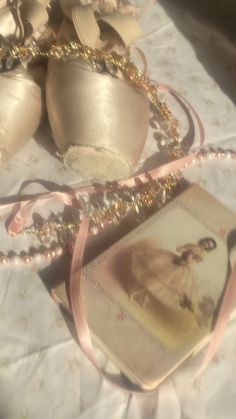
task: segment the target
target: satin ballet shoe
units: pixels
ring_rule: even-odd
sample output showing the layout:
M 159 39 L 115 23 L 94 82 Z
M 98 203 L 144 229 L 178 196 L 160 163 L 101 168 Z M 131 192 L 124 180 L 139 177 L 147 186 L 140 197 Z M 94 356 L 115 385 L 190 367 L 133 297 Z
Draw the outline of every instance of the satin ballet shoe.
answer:
M 18 43 L 22 44 L 31 40 L 31 36 L 38 34 L 48 18 L 48 14 L 45 9 L 46 1 L 38 2 L 37 8 L 34 1 L 23 1 L 19 2 L 15 1 L 9 2 L 5 0 L 0 2 L 0 104 L 0 166 L 7 160 L 13 156 L 26 142 L 28 142 L 38 127 L 41 119 L 42 111 L 42 94 L 41 89 L 29 73 L 28 69 L 28 65 L 22 64 L 19 61 L 8 55 L 8 51 L 12 45 Z
M 147 135 L 149 116 L 149 106 L 146 94 L 123 79 L 113 66 L 93 65 L 79 58 L 65 60 L 49 59 L 46 86 L 46 98 L 49 119 L 54 140 L 66 166 L 78 171 L 82 176 L 88 179 L 111 181 L 129 177 L 134 170 L 141 156 Z M 110 51 L 114 49 L 125 56 L 129 47 L 135 40 L 140 33 L 138 25 L 132 16 L 119 13 L 114 8 L 117 2 L 112 1 L 96 2 L 82 7 L 77 0 L 61 0 L 61 4 L 63 11 L 66 16 L 57 35 L 57 43 L 61 44 L 75 41 L 94 49 Z

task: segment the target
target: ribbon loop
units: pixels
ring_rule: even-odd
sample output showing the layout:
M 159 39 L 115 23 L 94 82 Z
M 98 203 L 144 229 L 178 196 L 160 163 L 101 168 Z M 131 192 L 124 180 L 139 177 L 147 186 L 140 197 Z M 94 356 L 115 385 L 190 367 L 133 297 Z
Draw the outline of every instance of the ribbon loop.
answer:
M 71 18 L 73 22 L 75 30 L 81 43 L 82 44 L 94 48 L 102 49 L 106 44 L 115 43 L 121 44 L 125 47 L 129 47 L 131 45 L 141 36 L 142 32 L 140 26 L 132 15 L 115 11 L 112 13 L 103 13 L 101 12 L 97 13 L 97 8 L 95 4 L 81 5 L 76 4 L 72 6 L 71 14 Z M 103 42 L 103 34 L 106 39 Z
M 72 19 L 76 32 L 81 43 L 96 49 L 98 41 L 100 38 L 100 30 L 95 16 L 94 9 L 92 5 L 86 6 L 74 6 L 72 9 Z
M 109 15 L 104 15 L 98 18 L 98 21 L 104 25 L 110 27 L 119 37 L 123 41 L 124 46 L 128 47 L 132 45 L 137 39 L 141 37 L 142 33 L 141 29 L 139 25 L 133 16 L 127 14 L 123 14 L 119 12 L 115 12 Z

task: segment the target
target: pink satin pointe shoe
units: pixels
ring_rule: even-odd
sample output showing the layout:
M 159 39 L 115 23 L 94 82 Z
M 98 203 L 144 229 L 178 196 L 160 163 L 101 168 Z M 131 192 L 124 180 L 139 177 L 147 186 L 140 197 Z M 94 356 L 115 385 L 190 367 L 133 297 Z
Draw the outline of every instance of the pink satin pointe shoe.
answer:
M 13 0 L 10 2 L 6 0 L 0 1 L 0 166 L 17 152 L 32 136 L 38 127 L 40 122 L 42 111 L 42 98 L 41 89 L 29 73 L 26 63 L 22 63 L 9 54 L 11 49 L 14 45 L 30 42 L 32 34 L 36 35 L 40 28 L 45 24 L 48 17 L 46 6 L 49 2 L 44 0 L 36 1 L 30 0 L 18 2 Z
M 46 92 L 48 114 L 54 140 L 65 164 L 78 172 L 84 177 L 88 179 L 111 181 L 129 177 L 135 169 L 143 150 L 147 134 L 149 117 L 149 106 L 147 96 L 140 88 L 136 88 L 122 76 L 121 72 L 115 66 L 108 62 L 96 61 L 90 62 L 86 59 L 69 57 L 65 60 L 50 59 L 48 65 Z M 57 45 L 64 44 L 72 41 L 88 47 L 94 52 L 115 51 L 126 59 L 130 46 L 140 34 L 139 27 L 133 17 L 115 10 L 116 1 L 96 1 L 91 4 L 82 5 L 78 0 L 62 0 L 61 5 L 65 18 L 57 35 Z

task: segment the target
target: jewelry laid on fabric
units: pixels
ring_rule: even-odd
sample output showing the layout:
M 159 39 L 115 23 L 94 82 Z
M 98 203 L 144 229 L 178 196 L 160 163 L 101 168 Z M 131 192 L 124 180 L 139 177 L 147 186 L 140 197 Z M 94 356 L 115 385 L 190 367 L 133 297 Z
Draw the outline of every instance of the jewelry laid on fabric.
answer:
M 37 229 L 31 227 L 24 229 L 24 233 L 35 233 L 41 237 L 49 237 L 53 234 L 59 234 L 68 233 L 74 237 L 79 228 L 81 217 L 83 212 L 90 218 L 90 234 L 95 235 L 104 228 L 107 224 L 118 224 L 132 212 L 139 215 L 142 210 L 150 208 L 154 206 L 161 207 L 170 199 L 174 190 L 178 183 L 178 177 L 175 175 L 170 175 L 164 180 L 156 182 L 157 181 L 151 181 L 146 185 L 141 186 L 134 191 L 128 188 L 120 188 L 109 194 L 109 198 L 103 197 L 105 198 L 102 203 L 101 200 L 93 202 L 83 203 L 83 209 L 74 210 L 73 216 L 76 221 L 66 224 L 60 222 L 62 221 L 47 223 L 47 222 Z M 108 193 L 103 194 L 108 196 Z
M 83 208 L 73 209 L 73 221 L 69 222 L 64 222 L 60 216 L 56 217 L 53 221 L 44 219 L 37 225 L 25 227 L 17 233 L 12 235 L 36 235 L 44 247 L 40 252 L 36 250 L 27 253 L 23 252 L 22 256 L 14 253 L 0 255 L 0 265 L 7 265 L 10 263 L 38 264 L 43 260 L 52 261 L 68 251 L 71 252 L 80 226 L 83 212 L 90 219 L 90 226 L 89 231 L 90 235 L 96 235 L 108 225 L 113 224 L 119 224 L 131 214 L 139 219 L 139 223 L 144 218 L 147 210 L 155 209 L 159 209 L 172 199 L 174 193 L 178 185 L 184 169 L 199 162 L 215 159 L 229 159 L 236 160 L 236 151 L 230 149 L 224 150 L 221 148 L 208 147 L 199 151 L 191 164 L 186 164 L 183 169 L 164 178 L 156 181 L 151 179 L 144 185 L 140 185 L 135 188 L 122 187 L 116 188 L 112 187 L 109 193 L 109 186 L 105 193 L 100 194 L 100 199 L 91 201 L 83 200 Z M 48 243 L 53 243 L 53 245 L 48 247 Z
M 93 202 L 83 202 L 83 208 L 79 208 L 73 209 L 72 215 L 73 221 L 69 222 L 64 222 L 61 216 L 55 216 L 53 221 L 49 220 L 43 219 L 29 227 L 24 227 L 23 230 L 11 235 L 36 235 L 43 247 L 43 251 L 34 250 L 28 253 L 23 252 L 22 256 L 11 252 L 8 254 L 0 254 L 0 264 L 5 265 L 12 263 L 37 264 L 44 260 L 48 261 L 53 260 L 58 257 L 67 252 L 71 252 L 78 232 L 83 214 L 86 214 L 90 220 L 90 235 L 96 235 L 109 224 L 118 224 L 130 214 L 143 218 L 145 211 L 154 207 L 160 208 L 171 199 L 174 190 L 178 184 L 178 176 L 173 174 L 157 182 L 151 181 L 144 185 L 136 188 L 136 191 L 129 188 L 112 189 L 102 194 L 103 199 L 93 200 Z

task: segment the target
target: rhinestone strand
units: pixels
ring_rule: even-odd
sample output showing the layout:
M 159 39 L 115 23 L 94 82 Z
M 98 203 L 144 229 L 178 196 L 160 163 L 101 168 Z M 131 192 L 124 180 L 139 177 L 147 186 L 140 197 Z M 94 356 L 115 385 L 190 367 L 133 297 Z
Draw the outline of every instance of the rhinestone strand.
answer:
M 231 149 L 223 149 L 219 147 L 210 147 L 208 148 L 204 148 L 199 151 L 196 156 L 190 164 L 186 164 L 185 167 L 186 168 L 196 164 L 198 162 L 202 162 L 210 160 L 218 160 L 218 159 L 222 160 L 226 159 L 227 160 L 235 160 L 236 158 L 236 151 Z
M 177 186 L 179 178 L 177 174 L 171 174 L 165 179 L 159 180 L 158 182 L 153 180 L 144 185 L 140 185 L 136 192 L 128 188 L 123 188 L 111 193 L 111 197 L 107 198 L 101 203 L 101 200 L 93 202 L 83 203 L 84 210 L 90 221 L 90 234 L 95 235 L 109 224 L 118 224 L 130 214 L 135 214 L 139 216 L 141 212 L 151 208 L 155 206 L 159 208 L 172 198 L 172 194 Z M 45 220 L 41 226 L 37 227 L 33 226 L 25 227 L 23 231 L 17 234 L 36 234 L 42 242 L 49 240 L 52 236 L 63 242 L 65 238 L 73 241 L 78 231 L 82 214 L 82 210 L 78 210 L 74 216 L 75 222 L 64 223 L 60 220 L 49 222 Z

